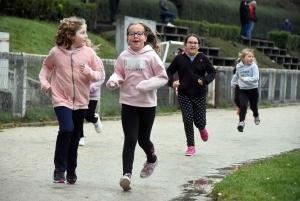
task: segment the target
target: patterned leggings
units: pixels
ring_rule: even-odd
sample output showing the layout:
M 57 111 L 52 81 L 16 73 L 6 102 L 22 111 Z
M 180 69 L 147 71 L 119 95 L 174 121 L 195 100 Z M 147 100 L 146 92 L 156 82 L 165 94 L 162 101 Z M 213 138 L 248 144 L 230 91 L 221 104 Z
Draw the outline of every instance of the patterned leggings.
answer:
M 206 125 L 206 98 L 205 96 L 193 98 L 190 98 L 184 95 L 178 94 L 178 98 L 180 107 L 181 109 L 184 126 L 186 136 L 187 140 L 187 146 L 193 146 L 195 145 L 194 136 L 194 130 L 193 123 L 194 123 L 196 127 L 200 130 L 204 129 Z

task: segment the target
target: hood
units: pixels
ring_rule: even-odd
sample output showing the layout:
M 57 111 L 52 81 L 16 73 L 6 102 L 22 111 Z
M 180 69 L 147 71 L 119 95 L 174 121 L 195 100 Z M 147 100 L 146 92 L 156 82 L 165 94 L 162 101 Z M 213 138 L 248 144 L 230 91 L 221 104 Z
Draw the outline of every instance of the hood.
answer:
M 129 45 L 127 49 L 128 51 L 128 52 L 134 55 L 138 55 L 146 53 L 152 51 L 154 51 L 152 47 L 149 45 L 147 45 L 143 47 L 140 51 L 136 52 L 132 50 L 130 46 Z
M 57 46 L 59 50 L 60 49 L 64 54 L 69 55 L 70 55 L 70 54 L 67 49 L 66 49 L 62 46 Z M 78 52 L 87 47 L 85 46 L 81 46 L 83 47 L 78 48 L 72 52 L 74 53 Z

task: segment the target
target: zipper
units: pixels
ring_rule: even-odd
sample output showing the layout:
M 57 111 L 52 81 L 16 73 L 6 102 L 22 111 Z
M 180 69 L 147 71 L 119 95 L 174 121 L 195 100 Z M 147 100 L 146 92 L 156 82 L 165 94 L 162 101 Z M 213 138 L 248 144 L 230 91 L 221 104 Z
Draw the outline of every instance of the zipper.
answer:
M 75 91 L 74 76 L 74 70 L 73 63 L 76 61 L 74 61 L 72 56 L 73 54 L 72 52 L 71 55 L 71 61 L 72 75 L 73 90 L 74 94 L 73 99 L 73 109 L 76 109 L 74 108 L 75 96 Z

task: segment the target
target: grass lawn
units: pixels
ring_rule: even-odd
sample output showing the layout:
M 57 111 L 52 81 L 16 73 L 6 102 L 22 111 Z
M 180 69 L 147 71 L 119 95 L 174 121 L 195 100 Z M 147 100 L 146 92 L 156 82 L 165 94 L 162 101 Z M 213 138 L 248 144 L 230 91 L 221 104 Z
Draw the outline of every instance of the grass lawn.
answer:
M 271 200 L 288 201 L 300 201 L 300 151 L 297 150 L 274 157 L 255 162 L 227 176 L 220 182 L 215 184 L 211 195 L 213 200 L 224 201 L 267 201 Z

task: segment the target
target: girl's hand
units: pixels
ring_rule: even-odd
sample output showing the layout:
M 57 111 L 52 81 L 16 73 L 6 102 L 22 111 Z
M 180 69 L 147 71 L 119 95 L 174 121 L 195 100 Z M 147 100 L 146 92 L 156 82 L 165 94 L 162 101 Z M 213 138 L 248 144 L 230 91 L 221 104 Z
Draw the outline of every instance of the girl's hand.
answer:
M 231 86 L 232 89 L 235 89 L 237 87 L 235 86 Z
M 244 82 L 244 78 L 242 77 L 238 78 L 243 82 Z
M 178 81 L 174 81 L 173 84 L 173 88 L 176 88 L 180 85 L 179 80 Z
M 85 64 L 80 64 L 80 71 L 82 74 L 85 68 Z
M 51 87 L 47 89 L 49 90 L 46 91 L 46 93 L 50 91 L 51 91 Z
M 203 86 L 203 81 L 200 79 L 198 79 L 198 81 L 199 85 Z

